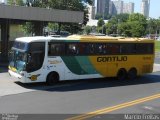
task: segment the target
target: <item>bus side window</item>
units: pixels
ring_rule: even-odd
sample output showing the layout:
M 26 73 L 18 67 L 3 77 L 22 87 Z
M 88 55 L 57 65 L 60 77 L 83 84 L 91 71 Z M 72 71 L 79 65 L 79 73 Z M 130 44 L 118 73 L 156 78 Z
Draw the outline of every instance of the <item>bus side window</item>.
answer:
M 89 43 L 87 46 L 87 55 L 93 55 L 95 51 L 95 44 L 93 43 Z
M 49 45 L 48 49 L 49 47 L 48 51 L 48 55 L 51 56 L 58 56 L 56 55 L 60 56 L 58 55 L 64 55 L 65 51 L 64 49 L 65 47 L 64 46 L 66 45 L 59 43 L 53 43 L 49 44 Z
M 95 51 L 96 53 L 94 54 L 102 55 L 106 54 L 106 44 L 101 43 L 97 43 L 95 46 Z
M 87 53 L 86 48 L 87 50 L 87 44 L 83 43 L 81 43 L 78 45 L 79 49 L 79 55 L 86 55 Z
M 134 43 L 129 44 L 123 43 L 125 44 L 120 44 L 120 53 L 123 54 L 132 54 L 136 53 L 136 48 Z
M 67 46 L 67 54 L 70 55 L 78 55 L 79 53 L 79 48 L 77 44 L 75 43 L 69 43 Z
M 153 53 L 153 47 L 154 47 L 152 43 L 141 43 L 136 45 L 137 53 L 138 54 L 148 54 Z
M 119 54 L 120 52 L 120 48 L 119 44 L 107 44 L 107 50 L 108 52 L 106 53 L 113 54 Z

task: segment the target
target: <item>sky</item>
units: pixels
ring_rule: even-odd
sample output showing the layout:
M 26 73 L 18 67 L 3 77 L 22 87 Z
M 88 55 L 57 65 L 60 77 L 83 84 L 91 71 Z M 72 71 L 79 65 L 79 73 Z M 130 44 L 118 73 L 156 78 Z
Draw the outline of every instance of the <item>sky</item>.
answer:
M 152 18 L 156 18 L 156 19 L 160 17 L 160 0 L 150 0 L 150 11 L 149 16 Z M 122 0 L 125 2 L 134 2 L 135 4 L 135 13 L 137 13 L 138 11 L 138 13 L 142 10 L 140 9 L 141 5 L 141 1 L 143 0 Z

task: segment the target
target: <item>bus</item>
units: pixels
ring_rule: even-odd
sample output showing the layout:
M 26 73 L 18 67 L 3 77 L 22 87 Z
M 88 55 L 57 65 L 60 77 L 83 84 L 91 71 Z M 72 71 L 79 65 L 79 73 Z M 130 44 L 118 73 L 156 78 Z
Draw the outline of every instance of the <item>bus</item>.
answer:
M 17 38 L 14 43 L 10 53 L 9 62 L 9 69 L 8 71 L 10 75 L 16 77 L 20 82 L 24 83 L 45 82 L 49 85 L 53 85 L 59 81 L 64 80 L 71 80 L 90 79 L 94 78 L 115 77 L 120 80 L 130 79 L 134 79 L 138 76 L 148 73 L 151 73 L 153 69 L 154 59 L 154 40 L 143 38 L 131 38 L 115 37 L 84 35 L 72 35 L 67 37 L 58 37 L 50 36 L 46 37 L 42 36 L 38 37 L 27 37 Z

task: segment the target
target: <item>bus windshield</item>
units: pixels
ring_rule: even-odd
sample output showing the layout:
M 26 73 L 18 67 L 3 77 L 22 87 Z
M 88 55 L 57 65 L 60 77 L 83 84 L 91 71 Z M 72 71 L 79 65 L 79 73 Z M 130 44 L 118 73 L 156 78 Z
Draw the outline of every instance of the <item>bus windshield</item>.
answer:
M 9 66 L 11 70 L 18 73 L 22 71 L 32 72 L 37 70 L 40 69 L 43 63 L 44 57 L 44 50 L 45 46 L 44 42 L 36 42 L 28 43 L 15 41 L 15 42 L 11 50 L 9 60 Z
M 9 59 L 10 63 L 9 61 L 9 66 L 14 68 L 15 70 L 16 68 L 16 72 L 20 72 L 25 70 L 25 68 L 27 60 L 27 54 L 28 53 L 24 52 L 14 49 L 12 49 L 10 53 L 10 61 Z

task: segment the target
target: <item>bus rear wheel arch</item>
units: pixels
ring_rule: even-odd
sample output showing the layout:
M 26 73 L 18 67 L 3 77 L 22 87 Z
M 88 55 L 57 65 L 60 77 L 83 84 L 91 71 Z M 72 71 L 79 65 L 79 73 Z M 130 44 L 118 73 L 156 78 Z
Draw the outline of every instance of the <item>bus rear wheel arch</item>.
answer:
M 128 73 L 128 79 L 133 80 L 137 77 L 137 69 L 136 68 L 132 68 L 128 71 L 127 75 Z
M 46 81 L 47 85 L 52 86 L 50 85 L 55 85 L 59 80 L 59 74 L 56 72 L 50 72 L 47 76 L 47 77 Z
M 126 69 L 122 68 L 118 70 L 117 75 L 117 79 L 120 80 L 125 80 L 127 77 L 127 73 Z

